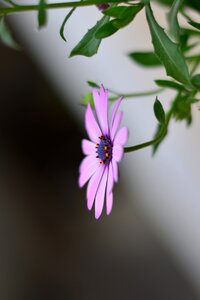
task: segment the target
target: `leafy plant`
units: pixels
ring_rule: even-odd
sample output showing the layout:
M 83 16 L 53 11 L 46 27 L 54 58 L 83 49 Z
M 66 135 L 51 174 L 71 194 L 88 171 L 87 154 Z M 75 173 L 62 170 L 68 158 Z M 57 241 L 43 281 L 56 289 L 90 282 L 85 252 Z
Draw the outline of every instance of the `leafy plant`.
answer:
M 198 51 L 200 34 L 200 23 L 198 19 L 194 19 L 190 15 L 191 9 L 199 13 L 200 9 L 200 0 L 129 0 L 86 0 L 67 2 L 63 0 L 63 2 L 48 3 L 44 0 L 38 0 L 38 4 L 30 4 L 29 0 L 26 5 L 22 5 L 11 0 L 2 0 L 0 3 L 0 40 L 8 46 L 19 49 L 17 43 L 13 40 L 11 32 L 5 22 L 5 16 L 20 12 L 33 11 L 37 12 L 38 27 L 40 28 L 47 25 L 47 12 L 51 9 L 63 9 L 70 8 L 63 21 L 60 28 L 60 35 L 66 43 L 65 30 L 68 21 L 77 7 L 89 6 L 94 5 L 101 10 L 102 14 L 101 18 L 86 33 L 71 51 L 70 56 L 82 55 L 88 57 L 95 55 L 99 50 L 100 45 L 103 40 L 116 33 L 134 21 L 136 16 L 143 10 L 145 11 L 145 16 L 152 42 L 149 51 L 133 51 L 128 54 L 131 61 L 145 68 L 149 68 L 162 67 L 165 71 L 167 77 L 162 79 L 156 79 L 155 84 L 159 87 L 155 90 L 151 91 L 142 91 L 138 93 L 123 94 L 125 98 L 129 98 L 152 95 L 157 95 L 166 89 L 170 89 L 176 92 L 175 98 L 171 100 L 168 111 L 165 112 L 160 100 L 156 97 L 153 108 L 155 116 L 158 122 L 157 128 L 152 140 L 146 142 L 135 146 L 125 148 L 125 152 L 132 152 L 148 146 L 153 146 L 153 153 L 155 153 L 163 140 L 167 136 L 169 124 L 172 118 L 178 121 L 185 121 L 190 126 L 192 122 L 192 113 L 191 106 L 199 101 L 198 97 L 200 89 L 200 74 L 196 73 L 200 63 L 200 56 Z M 156 2 L 162 6 L 166 7 L 168 11 L 167 16 L 167 27 L 163 28 L 152 9 L 152 2 Z M 93 107 L 93 98 L 90 91 L 82 98 L 82 105 L 87 105 L 89 102 Z M 111 95 L 109 100 L 113 101 L 120 97 L 120 92 L 109 89 Z M 88 85 L 93 88 L 99 88 L 100 84 L 88 80 Z M 180 13 L 185 19 L 185 26 L 179 25 L 179 17 Z

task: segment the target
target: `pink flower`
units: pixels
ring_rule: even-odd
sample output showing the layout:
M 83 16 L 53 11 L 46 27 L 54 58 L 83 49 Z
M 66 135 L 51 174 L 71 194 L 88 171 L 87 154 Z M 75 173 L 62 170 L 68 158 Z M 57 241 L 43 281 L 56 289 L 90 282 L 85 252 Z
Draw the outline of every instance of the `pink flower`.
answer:
M 95 218 L 98 219 L 102 212 L 105 200 L 106 204 L 106 212 L 108 216 L 112 210 L 113 200 L 113 183 L 118 181 L 118 164 L 121 160 L 124 152 L 123 147 L 127 141 L 128 137 L 128 131 L 127 127 L 119 128 L 123 113 L 117 111 L 122 100 L 122 96 L 117 100 L 111 115 L 110 122 L 108 120 L 108 91 L 104 89 L 103 85 L 100 86 L 100 95 L 97 90 L 93 88 L 93 95 L 96 114 L 96 119 L 89 103 L 85 114 L 85 126 L 90 140 L 82 139 L 82 148 L 83 152 L 86 156 L 81 163 L 79 171 L 80 172 L 79 179 L 79 186 L 82 187 L 88 182 L 87 191 L 87 206 L 90 211 L 94 203 L 95 209 Z

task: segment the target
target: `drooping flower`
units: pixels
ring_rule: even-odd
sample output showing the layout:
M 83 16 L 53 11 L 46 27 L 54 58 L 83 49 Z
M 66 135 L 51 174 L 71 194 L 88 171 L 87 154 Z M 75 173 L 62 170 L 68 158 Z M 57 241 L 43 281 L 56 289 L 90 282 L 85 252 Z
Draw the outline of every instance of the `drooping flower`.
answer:
M 112 111 L 111 117 L 109 123 L 108 116 L 108 91 L 104 89 L 102 84 L 100 88 L 100 93 L 95 89 L 93 89 L 93 95 L 96 117 L 91 108 L 90 104 L 88 104 L 85 115 L 85 127 L 90 140 L 84 139 L 82 141 L 82 151 L 86 156 L 81 163 L 79 170 L 80 173 L 79 178 L 79 186 L 82 187 L 88 182 L 87 191 L 87 206 L 90 211 L 94 203 L 95 209 L 95 218 L 98 219 L 102 212 L 105 201 L 106 205 L 106 212 L 108 216 L 112 210 L 113 202 L 113 183 L 118 181 L 118 164 L 121 160 L 124 152 L 123 147 L 127 141 L 128 137 L 128 131 L 127 127 L 119 128 L 123 113 L 117 111 L 122 100 L 122 96 L 117 100 Z
M 110 4 L 108 3 L 104 3 L 100 4 L 96 4 L 96 5 L 100 11 L 103 11 L 110 7 Z

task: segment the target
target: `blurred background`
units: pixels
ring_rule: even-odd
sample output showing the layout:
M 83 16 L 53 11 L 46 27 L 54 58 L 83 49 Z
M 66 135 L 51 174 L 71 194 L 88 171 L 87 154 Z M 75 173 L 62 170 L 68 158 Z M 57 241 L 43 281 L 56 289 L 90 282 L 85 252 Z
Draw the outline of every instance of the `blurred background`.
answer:
M 195 300 L 200 298 L 197 286 L 197 269 L 193 268 L 196 260 L 198 266 L 198 251 L 194 260 L 189 259 L 195 255 L 184 246 L 194 240 L 193 250 L 197 251 L 199 234 L 197 229 L 195 240 L 190 231 L 189 223 L 185 222 L 186 227 L 181 228 L 188 212 L 195 210 L 195 200 L 199 199 L 199 193 L 191 195 L 190 210 L 179 204 L 180 196 L 177 190 L 173 199 L 170 193 L 175 192 L 169 176 L 174 183 L 176 175 L 182 174 L 179 165 L 180 161 L 175 165 L 176 173 L 170 171 L 171 177 L 167 172 L 167 167 L 173 163 L 182 141 L 175 147 L 174 141 L 180 133 L 178 128 L 171 140 L 163 145 L 160 156 L 153 160 L 149 150 L 125 158 L 121 166 L 121 176 L 119 184 L 114 188 L 115 200 L 112 214 L 107 218 L 104 213 L 99 221 L 95 221 L 93 212 L 88 212 L 86 207 L 85 190 L 79 190 L 77 183 L 79 164 L 82 158 L 80 142 L 85 135 L 83 128 L 83 116 L 84 110 L 79 104 L 81 96 L 88 90 L 84 80 L 102 80 L 102 75 L 111 63 L 111 71 L 116 75 L 114 62 L 115 58 L 111 57 L 110 44 L 105 44 L 102 54 L 88 62 L 86 58 L 68 60 L 66 52 L 66 45 L 60 39 L 51 13 L 49 28 L 38 34 L 36 27 L 35 14 L 12 19 L 11 27 L 24 50 L 23 52 L 13 51 L 0 44 L 1 69 L 0 76 L 1 102 L 0 117 L 0 135 L 1 139 L 0 156 L 0 207 L 1 236 L 0 259 L 0 298 L 5 300 L 46 299 L 50 300 L 77 299 L 98 300 L 102 299 L 173 300 Z M 145 140 L 145 135 L 150 136 L 155 124 L 151 114 L 152 102 L 145 101 L 145 109 L 137 102 L 132 117 L 129 104 L 122 106 L 126 113 L 126 123 L 133 119 L 134 139 L 131 132 L 130 144 Z M 117 84 L 124 75 L 123 71 L 132 72 L 135 86 L 128 79 L 122 88 L 137 88 L 142 75 L 137 67 L 130 70 L 127 66 L 129 62 L 124 59 L 121 74 L 113 78 L 104 77 L 107 84 Z M 145 133 L 141 122 L 150 115 L 150 129 Z M 184 191 L 184 180 L 177 184 L 177 189 L 182 186 Z M 196 221 L 194 215 L 190 214 L 187 220 Z M 193 189 L 196 181 L 191 180 L 189 188 Z M 102 64 L 102 59 L 105 63 L 100 70 L 94 68 Z M 116 44 L 120 41 L 115 38 L 110 43 Z M 151 75 L 146 81 L 147 88 L 151 79 Z M 129 39 L 129 33 L 125 30 L 125 38 Z M 192 139 L 194 132 L 188 137 L 186 133 L 186 139 Z M 174 215 L 168 215 L 173 209 Z M 185 233 L 185 242 L 181 237 Z M 77 36 L 82 33 L 77 29 Z M 84 11 L 82 22 L 86 16 Z M 53 36 L 49 35 L 52 29 Z M 137 120 L 138 110 L 140 115 Z M 60 58 L 60 50 L 63 54 Z

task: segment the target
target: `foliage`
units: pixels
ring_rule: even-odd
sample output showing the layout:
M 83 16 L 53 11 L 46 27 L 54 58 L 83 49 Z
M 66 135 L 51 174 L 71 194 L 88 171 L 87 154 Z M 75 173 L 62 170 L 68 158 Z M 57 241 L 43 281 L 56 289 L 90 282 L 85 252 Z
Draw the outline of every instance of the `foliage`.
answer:
M 7 45 L 16 48 L 20 48 L 13 40 L 11 33 L 6 24 L 4 19 L 9 14 L 25 11 L 37 11 L 38 27 L 40 28 L 47 25 L 47 13 L 49 9 L 62 8 L 71 8 L 66 14 L 60 28 L 60 35 L 66 43 L 65 28 L 69 19 L 73 14 L 76 8 L 91 5 L 95 5 L 100 8 L 104 3 L 106 8 L 102 10 L 102 17 L 86 33 L 72 50 L 70 56 L 82 55 L 88 57 L 95 55 L 99 50 L 102 40 L 118 32 L 135 20 L 138 14 L 143 10 L 145 11 L 145 17 L 148 25 L 152 43 L 151 48 L 154 50 L 144 51 L 133 51 L 128 54 L 131 61 L 145 68 L 163 67 L 168 77 L 161 79 L 155 79 L 155 83 L 158 87 L 154 94 L 157 94 L 165 89 L 171 89 L 177 92 L 174 98 L 169 105 L 169 110 L 165 112 L 160 101 L 156 98 L 153 109 L 158 125 L 153 139 L 145 143 L 124 149 L 127 152 L 134 151 L 152 145 L 154 154 L 167 134 L 170 121 L 173 118 L 178 121 L 184 120 L 189 126 L 192 122 L 192 113 L 191 108 L 193 104 L 199 101 L 198 97 L 200 89 L 200 75 L 197 71 L 200 63 L 200 56 L 198 52 L 200 32 L 200 20 L 192 18 L 190 14 L 191 9 L 199 13 L 200 9 L 200 0 L 129 0 L 131 1 L 123 0 L 85 0 L 70 2 L 53 3 L 49 4 L 44 0 L 38 0 L 38 5 L 31 5 L 28 0 L 26 5 L 21 5 L 10 0 L 5 0 L 0 2 L 0 40 Z M 156 15 L 152 8 L 153 1 L 164 7 L 168 10 L 167 17 L 167 24 L 166 28 L 161 27 L 164 25 L 158 23 Z M 137 96 L 152 95 L 155 91 L 142 92 L 140 93 L 132 93 L 123 95 L 125 98 Z M 82 100 L 82 105 L 93 104 L 92 93 L 87 93 Z M 109 89 L 112 95 L 109 100 L 116 100 L 121 94 Z M 179 25 L 179 17 L 180 13 L 185 19 L 185 26 Z M 100 85 L 92 81 L 87 81 L 90 87 L 98 88 Z

